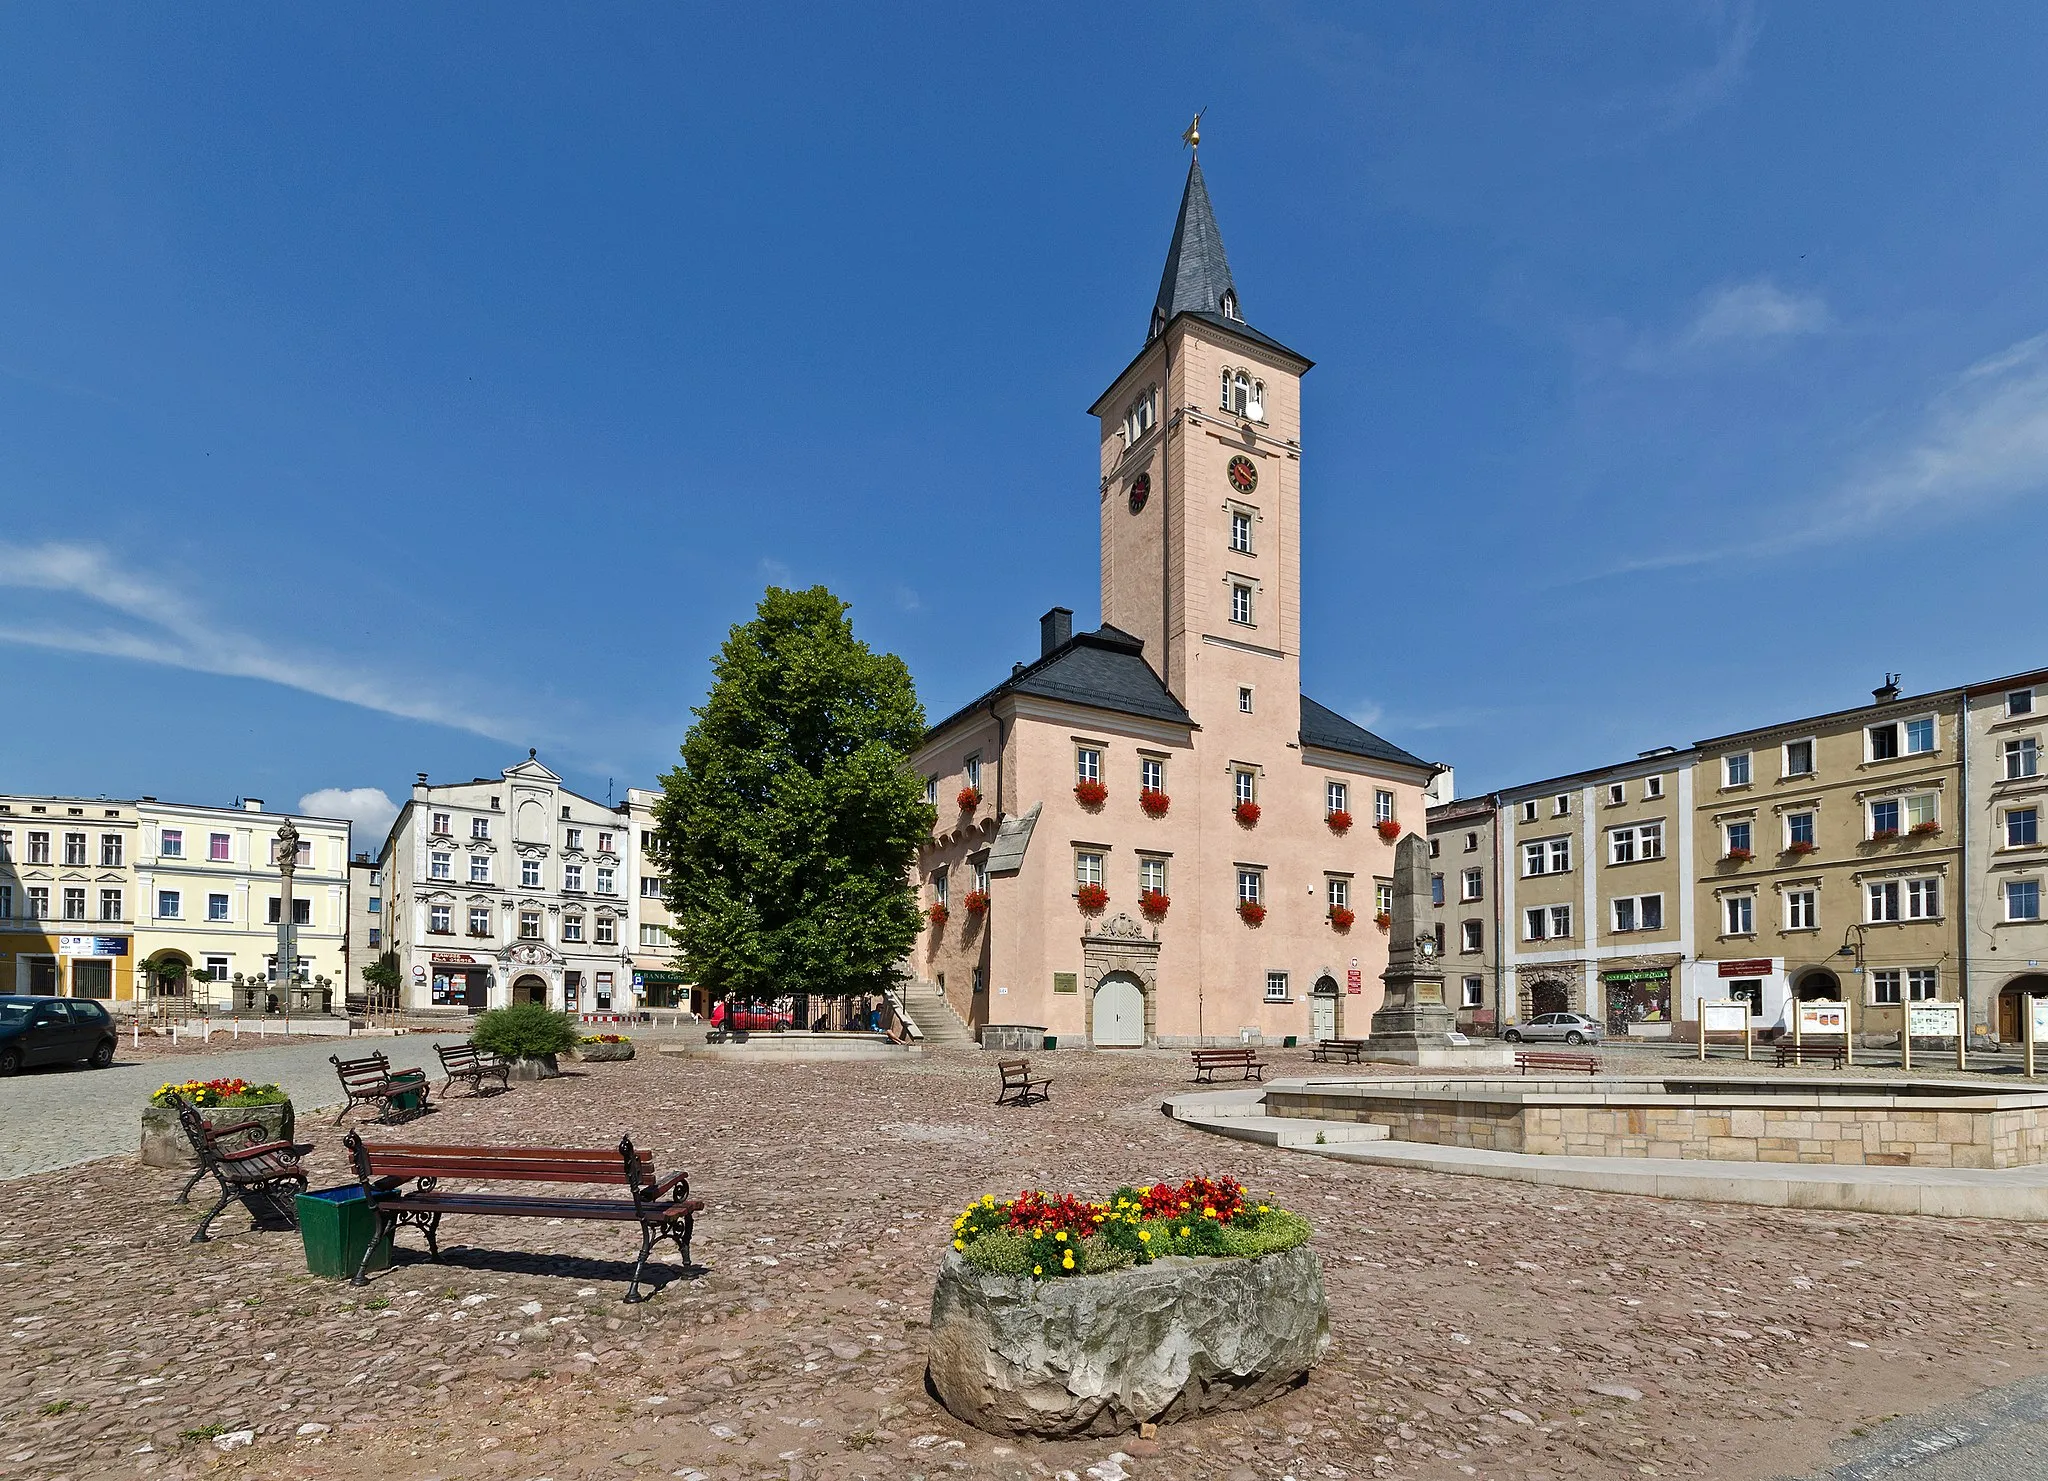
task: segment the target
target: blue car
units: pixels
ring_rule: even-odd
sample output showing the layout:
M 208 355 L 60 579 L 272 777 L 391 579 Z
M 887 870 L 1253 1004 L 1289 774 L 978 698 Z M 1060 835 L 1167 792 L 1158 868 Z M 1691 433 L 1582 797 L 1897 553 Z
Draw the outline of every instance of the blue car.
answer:
M 0 1076 L 11 1075 L 26 1067 L 82 1061 L 93 1069 L 106 1068 L 114 1058 L 118 1036 L 112 1018 L 99 1003 L 90 999 L 0 995 Z

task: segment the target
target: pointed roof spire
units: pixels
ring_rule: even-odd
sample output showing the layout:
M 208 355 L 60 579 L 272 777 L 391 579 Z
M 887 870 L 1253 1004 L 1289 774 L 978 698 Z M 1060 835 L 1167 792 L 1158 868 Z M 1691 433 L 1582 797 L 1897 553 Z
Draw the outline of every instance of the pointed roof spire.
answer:
M 1149 337 L 1160 332 L 1171 319 L 1183 312 L 1204 313 L 1242 322 L 1232 277 L 1197 155 L 1191 164 L 1152 319 Z

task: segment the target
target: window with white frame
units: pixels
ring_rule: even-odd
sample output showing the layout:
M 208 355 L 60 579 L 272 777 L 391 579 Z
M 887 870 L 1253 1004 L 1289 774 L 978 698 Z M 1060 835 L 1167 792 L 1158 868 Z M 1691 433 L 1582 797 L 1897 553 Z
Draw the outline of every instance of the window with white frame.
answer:
M 1880 1005 L 1901 1003 L 1902 994 L 1902 972 L 1898 969 L 1880 969 L 1870 972 L 1872 1002 Z
M 1571 794 L 1557 794 L 1553 799 L 1553 816 L 1560 817 L 1569 815 L 1571 810 Z
M 1616 897 L 1612 902 L 1613 918 L 1613 929 L 1617 932 L 1661 929 L 1663 925 L 1661 893 L 1648 895 Z
M 2005 697 L 2005 712 L 2008 717 L 2016 717 L 2034 713 L 2034 689 L 2028 688 L 2008 692 Z
M 450 813 L 437 811 L 431 814 L 430 833 L 436 836 L 452 836 L 452 819 Z
M 1524 845 L 1524 876 L 1532 876 L 1569 872 L 1571 865 L 1571 841 L 1568 836 L 1553 839 L 1533 841 Z
M 1238 708 L 1240 713 L 1249 714 L 1254 713 L 1254 689 L 1250 686 L 1239 686 L 1238 691 Z
M 1350 898 L 1350 882 L 1348 878 L 1332 876 L 1326 879 L 1327 907 L 1332 910 L 1349 908 Z
M 1255 802 L 1255 773 L 1248 768 L 1239 768 L 1234 771 L 1234 789 L 1235 801 L 1241 804 Z
M 1617 865 L 1661 857 L 1662 851 L 1662 823 L 1658 822 L 1609 829 L 1609 863 Z
M 2004 814 L 2005 846 L 2011 848 L 2035 846 L 2039 841 L 2039 818 L 2038 809 L 2033 807 L 2007 809 Z
M 1625 784 L 1619 783 L 1609 784 L 1607 791 L 1607 801 L 1609 806 L 1618 806 L 1624 804 L 1626 800 L 1626 791 Z
M 14 890 L 12 885 L 0 884 L 0 920 L 12 919 L 14 912 Z
M 1569 937 L 1573 934 L 1572 923 L 1572 908 L 1567 905 L 1554 905 L 1549 908 L 1550 924 L 1549 934 L 1552 939 Z
M 2005 919 L 2009 921 L 2039 921 L 2041 917 L 2041 888 L 2038 880 L 2005 880 L 2003 890 Z
M 1232 510 L 1231 518 L 1230 550 L 1239 553 L 1252 553 L 1253 548 L 1252 543 L 1254 519 L 1251 513 L 1241 510 Z
M 640 893 L 643 898 L 659 900 L 664 896 L 664 877 L 649 874 L 640 877 Z
M 1811 738 L 1786 742 L 1783 747 L 1781 773 L 1785 778 L 1811 776 L 1814 772 L 1815 743 Z
M 1896 836 L 1900 830 L 1900 804 L 1898 798 L 1873 800 L 1868 805 L 1869 835 L 1873 840 Z
M 1432 859 L 1438 858 L 1440 851 L 1440 840 L 1432 836 L 1428 841 L 1428 856 Z
M 472 937 L 490 937 L 492 930 L 492 912 L 488 906 L 471 906 L 468 913 L 468 932 Z
M 1140 894 L 1156 894 L 1165 895 L 1167 891 L 1167 860 L 1157 857 L 1141 857 L 1140 862 Z
M 1376 881 L 1374 894 L 1375 904 L 1375 914 L 1380 915 L 1391 915 L 1393 904 L 1393 885 L 1386 881 Z
M 224 833 L 211 833 L 209 837 L 209 860 L 217 862 L 232 862 L 232 844 L 231 835 Z
M 566 943 L 581 943 L 584 939 L 584 921 L 582 915 L 570 913 L 562 916 L 562 940 Z
M 1803 810 L 1785 814 L 1786 843 L 1788 848 L 1812 848 L 1815 844 L 1816 813 Z
M 1077 783 L 1096 782 L 1101 781 L 1102 765 L 1102 754 L 1099 750 L 1088 747 L 1078 747 L 1075 752 L 1075 759 Z
M 1098 852 L 1080 851 L 1075 854 L 1076 880 L 1077 886 L 1102 886 L 1104 877 L 1104 855 Z
M 1239 869 L 1237 875 L 1238 899 L 1240 903 L 1257 904 L 1261 902 L 1263 890 L 1263 875 L 1261 871 L 1252 869 Z
M 1349 810 L 1347 784 L 1339 781 L 1326 781 L 1326 812 L 1330 813 L 1345 812 Z
M 62 892 L 62 915 L 66 921 L 81 921 L 86 919 L 86 890 L 81 887 L 65 887 Z
M 579 863 L 565 863 L 563 867 L 562 889 L 566 892 L 580 892 L 584 889 L 583 866 Z
M 1643 793 L 1645 800 L 1657 800 L 1663 796 L 1663 777 L 1654 775 L 1645 779 Z
M 521 911 L 519 917 L 519 935 L 522 940 L 541 940 L 541 914 L 536 911 Z
M 1728 896 L 1724 900 L 1724 915 L 1725 935 L 1754 935 L 1754 915 L 1755 897 L 1751 895 Z
M 1866 755 L 1869 760 L 1895 759 L 1901 754 L 1899 726 L 1895 721 L 1866 727 Z
M 486 855 L 472 855 L 469 862 L 469 882 L 488 884 L 491 878 L 491 858 Z
M 1143 757 L 1140 762 L 1140 786 L 1142 791 L 1153 792 L 1164 792 L 1164 761 L 1154 757 Z
M 42 831 L 30 831 L 27 835 L 27 863 L 38 864 L 46 865 L 50 863 L 50 833 Z
M 1484 931 L 1483 922 L 1476 920 L 1466 920 L 1461 923 L 1461 950 L 1468 953 L 1474 953 L 1483 950 L 1484 940 Z
M 215 892 L 208 895 L 208 920 L 223 922 L 230 920 L 230 898 L 228 894 Z
M 989 874 L 986 859 L 972 861 L 973 888 L 983 893 L 987 893 L 989 882 Z
M 1484 1006 L 1484 978 L 1477 975 L 1467 975 L 1462 978 L 1461 989 L 1461 1007 L 1467 1009 L 1478 1009 Z
M 640 946 L 644 949 L 659 949 L 667 947 L 666 928 L 660 925 L 643 923 L 640 927 Z
M 925 799 L 928 804 L 936 804 L 938 787 L 938 777 L 929 775 L 926 779 Z
M 451 917 L 451 907 L 444 905 L 435 905 L 429 907 L 429 922 L 428 929 L 431 934 L 452 934 Z
M 1463 852 L 1476 852 L 1479 847 L 1479 834 L 1475 831 L 1466 833 L 1464 837 Z
M 490 820 L 486 817 L 479 816 L 472 819 L 472 840 L 487 841 L 490 837 Z
M 1395 796 L 1390 790 L 1376 789 L 1374 795 L 1374 817 L 1376 823 L 1395 821 Z
M 1904 823 L 1908 830 L 1937 828 L 1939 821 L 1937 794 L 1928 793 L 1911 795 L 1904 798 Z
M 48 887 L 38 886 L 31 886 L 26 889 L 27 918 L 31 920 L 47 920 L 50 914 L 50 893 Z
M 445 851 L 432 851 L 429 856 L 430 863 L 429 878 L 435 880 L 452 880 L 452 854 Z
M 229 957 L 220 955 L 209 955 L 204 958 L 204 967 L 208 980 L 215 982 L 227 982 L 231 974 L 231 962 Z
M 1468 868 L 1461 873 L 1461 899 L 1465 901 L 1478 901 L 1484 897 L 1484 871 L 1478 868 Z
M 102 888 L 99 895 L 100 909 L 100 919 L 104 921 L 120 921 L 123 917 L 123 891 L 119 889 Z M 210 896 L 209 900 L 219 899 L 225 901 L 225 896 Z M 222 915 L 216 918 L 210 914 L 209 918 L 225 919 L 224 909 Z
M 1265 997 L 1268 1002 L 1283 1002 L 1289 999 L 1289 975 L 1283 971 L 1270 971 L 1266 973 Z
M 1817 929 L 1817 892 L 1810 889 L 1786 891 L 1784 895 L 1785 919 L 1785 928 L 1789 930 L 1806 930 Z
M 945 866 L 940 866 L 934 870 L 931 880 L 934 902 L 941 905 L 949 904 L 950 869 Z
M 64 864 L 69 867 L 84 867 L 87 863 L 87 835 L 83 833 L 68 833 L 64 834 Z
M 182 829 L 163 829 L 160 834 L 159 852 L 163 857 L 178 858 L 184 857 Z M 39 861 L 33 858 L 33 841 L 39 835 L 31 834 L 32 848 L 31 862 L 47 862 L 47 835 L 41 835 L 44 839 L 45 857 Z
M 1930 877 L 1905 880 L 1905 915 L 1908 920 L 1938 919 L 1941 915 L 1940 898 L 1940 883 L 1937 878 Z
M 1539 813 L 1539 804 L 1533 800 L 1522 803 L 1522 821 L 1528 823 L 1537 821 Z
M 964 766 L 965 773 L 968 786 L 979 792 L 981 784 L 982 766 L 981 756 L 977 753 L 967 757 Z
M 1897 922 L 1901 917 L 1901 890 L 1899 881 L 1870 882 L 1866 888 L 1866 922 Z
M 1561 905 L 1546 907 L 1532 907 L 1525 911 L 1525 938 L 1531 940 L 1557 939 L 1571 936 L 1571 907 Z
M 1928 1001 L 1936 998 L 1938 989 L 1938 979 L 1937 968 L 1906 968 L 1907 1001 Z
M 100 861 L 102 867 L 119 867 L 123 864 L 124 847 L 123 836 L 119 834 L 103 834 L 101 838 Z
M 2036 777 L 2039 769 L 2039 743 L 2034 737 L 2024 737 L 2005 741 L 2003 747 L 2005 774 L 2007 781 Z
M 12 830 L 0 830 L 0 864 L 14 863 L 13 836 Z
M 1937 748 L 1937 737 L 1936 720 L 1931 716 L 1906 720 L 1904 725 L 1906 755 L 1933 753 Z
M 614 866 L 600 865 L 596 869 L 596 894 L 603 896 L 611 896 L 616 894 L 616 872 Z
M 1155 425 L 1157 386 L 1147 389 L 1127 410 L 1122 427 L 1123 440 L 1127 447 L 1139 441 Z
M 583 829 L 573 827 L 564 830 L 564 849 L 581 851 L 583 845 Z
M 1253 589 L 1249 584 L 1234 581 L 1231 585 L 1231 600 L 1230 617 L 1232 622 L 1249 626 L 1254 624 Z
M 1247 370 L 1224 367 L 1222 371 L 1222 409 L 1251 420 L 1263 420 L 1264 381 L 1254 378 Z M 1234 293 L 1225 292 L 1220 303 L 1225 318 L 1238 318 Z
M 1723 758 L 1723 787 L 1737 787 L 1750 785 L 1752 781 L 1752 758 L 1749 752 L 1729 754 Z
M 1753 851 L 1752 843 L 1753 837 L 1752 824 L 1748 821 L 1732 821 L 1724 824 L 1727 853 L 1731 855 Z
M 601 914 L 594 919 L 594 944 L 602 946 L 617 944 L 617 922 L 614 917 Z M 605 974 L 599 974 L 601 979 Z

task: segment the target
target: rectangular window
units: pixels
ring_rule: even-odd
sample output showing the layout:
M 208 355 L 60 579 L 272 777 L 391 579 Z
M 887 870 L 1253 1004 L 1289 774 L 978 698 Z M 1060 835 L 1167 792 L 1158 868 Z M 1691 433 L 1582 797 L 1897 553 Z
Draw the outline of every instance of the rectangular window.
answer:
M 1784 746 L 1782 774 L 1786 777 L 1798 777 L 1811 775 L 1814 771 L 1814 742 L 1810 739 L 1787 742 Z
M 1167 894 L 1167 867 L 1165 859 L 1149 857 L 1140 859 L 1140 889 L 1143 894 Z
M 1613 923 L 1612 929 L 1617 932 L 1627 932 L 1637 929 L 1636 910 L 1636 900 L 1632 897 L 1621 897 L 1612 901 Z
M 1529 908 L 1525 913 L 1525 940 L 1541 940 L 1545 938 L 1547 922 L 1547 912 L 1543 907 Z
M 946 866 L 940 866 L 934 870 L 931 881 L 934 900 L 937 904 L 944 905 L 949 903 L 950 871 Z
M 75 867 L 85 866 L 87 862 L 87 835 L 83 833 L 65 833 L 64 838 L 64 862 L 66 866 Z
M 472 821 L 472 840 L 487 841 L 490 836 L 490 820 L 485 817 L 474 817 Z
M 1251 686 L 1240 686 L 1238 690 L 1238 708 L 1241 713 L 1249 714 L 1254 712 L 1254 692 Z
M 1348 812 L 1348 784 L 1338 781 L 1326 781 L 1326 813 Z
M 101 834 L 100 862 L 102 867 L 120 867 L 123 862 L 124 847 L 123 836 L 119 834 Z
M 1870 883 L 1867 887 L 1867 907 L 1866 920 L 1870 922 L 1896 922 L 1901 918 L 1900 909 L 1901 904 L 1899 883 L 1895 881 Z
M 209 893 L 207 917 L 210 921 L 224 922 L 230 920 L 230 897 L 223 893 Z
M 1232 551 L 1242 553 L 1251 553 L 1252 547 L 1253 517 L 1248 513 L 1234 510 L 1231 516 L 1231 528 L 1230 547 Z
M 1881 969 L 1871 972 L 1872 1001 L 1879 1005 L 1900 1003 L 1902 991 L 1902 973 L 1896 969 Z
M 1899 727 L 1895 722 L 1867 727 L 1866 732 L 1869 758 L 1873 760 L 1894 759 L 1900 754 Z
M 103 888 L 99 894 L 100 911 L 99 918 L 103 921 L 120 921 L 123 917 L 123 892 L 119 889 L 107 889 Z M 223 899 L 226 897 L 209 897 Z
M 1907 754 L 1928 754 L 1936 750 L 1936 724 L 1933 716 L 1909 720 L 1905 724 L 1905 749 Z
M 1288 1000 L 1289 978 L 1287 973 L 1269 971 L 1266 975 L 1265 999 L 1270 1002 L 1284 1002 Z
M 521 860 L 521 888 L 536 889 L 541 888 L 541 865 L 540 860 L 530 858 Z
M 1393 905 L 1393 888 L 1390 882 L 1376 882 L 1374 894 L 1375 902 L 1375 911 L 1376 915 L 1391 916 Z
M 1231 621 L 1243 625 L 1253 625 L 1253 589 L 1247 584 L 1233 583 L 1231 589 Z
M 430 853 L 430 865 L 429 878 L 435 880 L 452 880 L 452 854 L 444 851 L 435 851 Z
M 1726 935 L 1748 935 L 1754 933 L 1754 897 L 1745 895 L 1726 898 L 1725 903 Z
M 1897 835 L 1900 827 L 1900 804 L 1895 798 L 1871 802 L 1869 809 L 1871 836 L 1875 838 Z
M 157 916 L 161 919 L 176 919 L 181 917 L 181 895 L 179 891 L 167 890 L 157 892 Z
M 1811 848 L 1815 843 L 1815 814 L 1811 812 L 1798 812 L 1787 815 L 1787 838 L 1789 846 Z
M 2009 809 L 2005 814 L 2006 847 L 2020 847 L 2033 846 L 2039 842 L 2038 819 L 2038 808 Z
M 1078 748 L 1075 753 L 1077 782 L 1097 782 L 1101 781 L 1102 765 L 1101 751 L 1090 748 Z
M 595 945 L 616 945 L 616 920 L 608 916 L 599 916 L 595 923 Z
M 1571 842 L 1569 838 L 1551 839 L 1548 846 L 1549 854 L 1549 873 L 1569 872 L 1571 866 Z
M 1937 798 L 1935 794 L 1915 794 L 1904 799 L 1904 822 L 1909 829 L 1931 829 L 1938 826 Z
M 1793 930 L 1817 929 L 1817 892 L 1810 890 L 1788 891 L 1785 896 L 1786 928 Z
M 1663 795 L 1663 778 L 1659 776 L 1651 776 L 1645 780 L 1644 789 L 1644 799 L 1649 800 L 1660 799 Z
M 1141 791 L 1150 792 L 1164 792 L 1163 761 L 1158 758 L 1146 757 L 1141 759 L 1140 768 L 1140 781 Z
M 1341 877 L 1329 877 L 1326 882 L 1327 906 L 1332 910 L 1349 908 L 1350 901 L 1349 880 Z
M 1626 799 L 1625 784 L 1616 783 L 1610 785 L 1607 790 L 1607 801 L 1610 806 L 1622 805 Z
M 1640 928 L 1644 930 L 1662 930 L 1662 895 L 1646 895 L 1638 898 L 1638 913 Z
M 1526 823 L 1532 823 L 1538 820 L 1538 803 L 1532 800 L 1522 803 L 1522 821 Z
M 14 863 L 13 834 L 11 830 L 0 830 L 0 863 Z
M 32 886 L 27 889 L 28 918 L 34 920 L 44 920 L 49 918 L 50 910 L 49 888 Z
M 519 917 L 519 935 L 522 940 L 541 940 L 541 914 L 536 911 L 521 911 Z
M 1257 904 L 1262 900 L 1262 873 L 1256 870 L 1241 870 L 1237 872 L 1238 890 L 1238 898 L 1241 903 Z
M 160 853 L 163 857 L 178 858 L 183 857 L 183 837 L 181 829 L 163 829 L 160 834 Z M 32 845 L 37 835 L 31 834 Z M 46 853 L 44 862 L 48 862 Z M 46 840 L 48 835 L 42 835 Z
M 474 855 L 470 857 L 469 878 L 472 883 L 488 884 L 491 879 L 491 858 L 486 855 Z
M 937 804 L 938 777 L 926 777 L 925 799 L 928 804 Z
M 1750 786 L 1752 779 L 1751 755 L 1746 752 L 1727 755 L 1724 759 L 1724 787 Z
M 640 927 L 640 946 L 644 949 L 660 949 L 666 947 L 665 928 L 659 925 L 643 923 Z
M 1935 919 L 1940 917 L 1940 892 L 1938 878 L 1906 880 L 1905 901 L 1906 919 Z
M 2003 749 L 2006 779 L 2013 780 L 2035 777 L 2038 773 L 2038 743 L 2035 738 L 2028 737 L 2005 741 Z
M 381 901 L 380 897 L 374 896 L 369 896 L 367 903 L 367 909 L 368 913 L 375 914 L 381 913 Z
M 968 786 L 978 791 L 981 786 L 982 764 L 981 758 L 978 753 L 967 757 L 964 764 L 964 769 Z
M 1484 874 L 1482 869 L 1473 868 L 1463 871 L 1461 878 L 1461 898 L 1466 901 L 1477 901 L 1484 897 Z
M 434 934 L 452 934 L 451 906 L 437 905 L 429 908 L 429 933 Z
M 664 897 L 664 881 L 662 877 L 654 875 L 643 875 L 640 880 L 640 893 L 643 898 L 659 900 Z
M 2037 921 L 2041 919 L 2039 882 L 2034 880 L 2011 880 L 2004 883 L 2005 919 L 2012 921 Z
M 84 920 L 86 916 L 86 890 L 82 888 L 67 888 L 62 892 L 63 918 L 67 920 Z
M 1610 864 L 1616 865 L 1634 862 L 1636 857 L 1636 833 L 1634 828 L 1610 829 Z
M 452 821 L 450 813 L 437 811 L 431 814 L 430 833 L 436 836 L 452 836 Z
M 1467 953 L 1483 951 L 1483 922 L 1476 920 L 1468 920 L 1461 923 L 1461 949 Z
M 1549 908 L 1549 935 L 1553 938 L 1564 938 L 1572 935 L 1572 912 L 1570 906 L 1554 905 Z
M 1905 970 L 1908 1001 L 1927 1001 L 1935 999 L 1937 995 L 1938 980 L 1936 968 L 1910 968 Z
M 231 835 L 224 833 L 209 833 L 209 860 L 216 862 L 232 862 L 232 844 Z
M 208 980 L 215 982 L 227 982 L 231 975 L 231 966 L 230 957 L 213 955 L 204 958 L 204 967 Z
M 32 831 L 27 834 L 28 846 L 28 863 L 48 865 L 51 861 L 50 850 L 50 836 L 48 832 Z
M 1523 873 L 1525 877 L 1539 876 L 1547 872 L 1547 850 L 1545 844 L 1539 841 L 1525 844 Z
M 582 829 L 573 827 L 564 830 L 564 848 L 570 850 L 582 850 Z
M 492 934 L 492 912 L 488 906 L 473 906 L 469 909 L 468 920 L 468 931 L 471 936 L 488 937 Z
M 1444 878 L 1442 874 L 1432 874 L 1430 878 L 1431 896 L 1431 902 L 1433 906 L 1442 906 L 1445 902 Z
M 295 898 L 293 902 L 293 922 L 302 925 L 311 924 L 311 900 Z M 268 902 L 267 923 L 274 925 L 279 922 L 280 908 L 280 897 L 270 897 Z
M 1255 801 L 1255 779 L 1253 771 L 1240 769 L 1234 772 L 1235 801 L 1241 804 Z
M 2032 713 L 2034 709 L 2034 692 L 2031 688 L 2009 692 L 2006 696 L 2006 716 L 2016 717 Z
M 615 894 L 615 870 L 612 866 L 599 865 L 596 870 L 596 893 L 602 896 L 610 896 Z
M 985 859 L 973 863 L 974 888 L 984 893 L 988 891 L 989 875 Z
M 562 916 L 562 940 L 566 943 L 581 943 L 584 938 L 584 927 L 582 917 L 574 914 Z
M 566 863 L 563 867 L 563 882 L 562 887 L 565 892 L 581 892 L 583 888 L 583 865 L 576 863 Z
M 1461 995 L 1461 1007 L 1468 1009 L 1478 1009 L 1484 1006 L 1484 978 L 1476 975 L 1468 975 L 1462 978 Z
M 13 919 L 13 885 L 0 885 L 0 920 Z
M 1102 886 L 1104 878 L 1104 855 L 1094 852 L 1079 852 L 1075 855 L 1076 881 L 1077 886 Z
M 1569 816 L 1571 799 L 1570 794 L 1559 794 L 1553 798 L 1553 816 Z
M 1374 811 L 1375 823 L 1395 821 L 1395 795 L 1390 791 L 1378 788 L 1374 795 Z

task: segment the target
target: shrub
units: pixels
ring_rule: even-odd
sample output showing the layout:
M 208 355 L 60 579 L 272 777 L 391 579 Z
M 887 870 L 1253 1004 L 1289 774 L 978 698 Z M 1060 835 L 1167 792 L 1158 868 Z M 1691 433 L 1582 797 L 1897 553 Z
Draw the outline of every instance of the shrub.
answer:
M 506 1058 L 538 1058 L 567 1052 L 577 1044 L 581 1037 L 569 1015 L 551 1010 L 541 1003 L 524 1002 L 480 1014 L 471 1040 L 478 1049 Z

